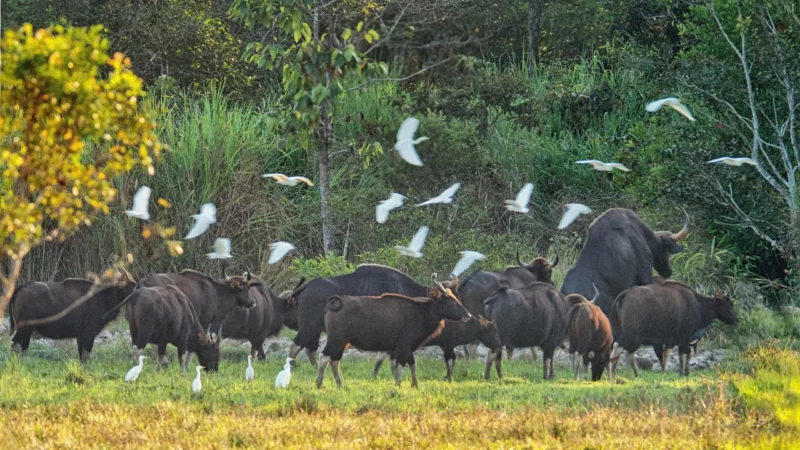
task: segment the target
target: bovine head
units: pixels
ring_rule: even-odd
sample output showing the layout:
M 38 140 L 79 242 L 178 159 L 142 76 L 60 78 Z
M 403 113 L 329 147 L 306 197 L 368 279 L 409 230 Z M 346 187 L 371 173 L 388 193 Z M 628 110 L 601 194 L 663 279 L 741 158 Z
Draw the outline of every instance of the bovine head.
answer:
M 536 257 L 528 264 L 523 263 L 519 256 L 519 252 L 517 252 L 517 259 L 519 266 L 528 270 L 534 277 L 535 281 L 544 282 L 553 285 L 552 276 L 552 269 L 558 265 L 559 257 L 557 253 L 555 255 L 555 260 L 551 263 L 546 257 Z
M 479 331 L 479 339 L 482 344 L 487 347 L 490 351 L 494 352 L 502 348 L 502 343 L 500 340 L 495 321 L 490 321 L 482 317 L 479 317 L 480 330 Z
M 198 358 L 199 364 L 204 367 L 206 371 L 216 372 L 219 368 L 219 362 L 220 356 L 218 336 L 214 335 L 210 338 L 201 329 L 198 333 L 198 347 L 196 351 Z
M 588 301 L 583 295 L 577 294 L 570 294 L 566 296 L 566 299 L 570 307 L 575 305 L 578 304 L 588 302 Z
M 283 304 L 282 323 L 287 327 L 294 330 L 297 330 L 299 326 L 297 319 L 297 310 L 296 303 L 291 301 L 293 291 L 288 290 L 282 292 L 279 296 L 280 300 Z
M 235 305 L 240 307 L 251 308 L 255 306 L 255 300 L 250 295 L 249 290 L 251 277 L 249 271 L 244 276 L 226 276 L 224 279 L 224 283 L 228 286 L 230 294 L 235 296 Z
M 673 233 L 669 231 L 659 231 L 655 232 L 655 241 L 650 243 L 650 249 L 653 256 L 653 263 L 654 267 L 659 274 L 665 278 L 671 278 L 672 272 L 670 261 L 670 255 L 678 253 L 684 249 L 677 243 L 687 238 L 689 231 L 689 215 L 684 211 L 685 217 L 685 221 L 683 229 L 677 233 Z
M 721 291 L 716 291 L 714 296 L 716 311 L 716 315 L 719 320 L 729 325 L 736 325 L 738 322 L 738 318 L 735 312 L 732 301 Z
M 429 290 L 429 296 L 433 302 L 433 311 L 445 319 L 467 321 L 471 316 L 470 314 L 457 298 L 451 289 L 446 287 L 440 282 L 436 281 L 436 274 L 434 273 L 432 278 L 437 286 Z
M 303 285 L 305 281 L 305 277 L 301 277 L 301 278 L 295 287 L 292 291 L 285 291 L 281 294 L 281 298 L 285 300 L 287 304 L 293 307 L 296 307 L 297 299 L 298 295 L 305 290 L 306 286 Z

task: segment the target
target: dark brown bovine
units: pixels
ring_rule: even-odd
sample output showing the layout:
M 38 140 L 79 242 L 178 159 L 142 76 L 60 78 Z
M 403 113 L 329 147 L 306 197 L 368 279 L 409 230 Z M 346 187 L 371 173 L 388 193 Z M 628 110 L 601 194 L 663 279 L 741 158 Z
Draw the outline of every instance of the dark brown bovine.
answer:
M 698 293 L 683 283 L 668 281 L 663 283 L 635 287 L 622 292 L 614 302 L 610 316 L 611 326 L 619 347 L 615 353 L 623 349 L 628 353 L 626 356 L 638 377 L 638 369 L 632 355 L 642 344 L 662 345 L 670 349 L 675 346 L 679 347 L 682 375 L 688 375 L 688 356 L 692 342 L 697 339 L 697 333 L 709 326 L 714 319 L 718 319 L 727 324 L 733 325 L 738 322 L 732 303 L 720 290 L 712 298 Z
M 139 286 L 146 287 L 168 286 L 173 285 L 179 288 L 190 300 L 201 324 L 208 334 L 221 330 L 222 323 L 228 314 L 236 307 L 250 308 L 256 305 L 249 294 L 250 273 L 245 276 L 229 276 L 222 279 L 214 279 L 204 274 L 191 270 L 184 270 L 179 273 L 155 274 L 150 275 L 140 280 Z
M 610 357 L 613 344 L 613 337 L 609 320 L 599 307 L 588 301 L 578 294 L 571 294 L 567 297 L 567 301 L 573 304 L 568 313 L 567 319 L 569 340 L 569 352 L 573 357 L 574 379 L 578 379 L 581 359 L 583 363 L 585 378 L 588 374 L 588 367 L 591 362 L 592 370 L 592 381 L 597 381 L 601 379 L 604 370 L 609 369 Z M 613 374 L 608 370 L 610 379 Z
M 102 286 L 92 297 L 59 320 L 43 325 L 26 326 L 17 330 L 13 337 L 12 349 L 24 351 L 28 349 L 33 332 L 38 332 L 47 338 L 56 339 L 76 338 L 81 362 L 88 361 L 96 337 L 107 324 L 116 318 L 119 312 L 117 308 L 134 289 L 135 283 L 126 271 L 118 284 Z M 27 282 L 17 288 L 10 302 L 10 324 L 12 329 L 18 322 L 49 317 L 57 314 L 85 295 L 93 285 L 92 281 L 81 279 L 67 279 L 62 282 Z M 109 314 L 113 310 L 117 312 Z
M 543 379 L 554 378 L 553 363 L 553 356 L 556 348 L 565 341 L 567 333 L 567 314 L 570 306 L 566 299 L 555 287 L 548 283 L 535 283 L 528 287 L 515 289 L 504 287 L 485 301 L 487 318 L 496 323 L 501 342 L 511 352 L 514 348 L 538 346 L 543 350 Z M 502 379 L 502 350 L 487 355 L 486 366 L 484 374 L 485 380 L 490 377 L 492 361 L 495 363 L 498 377 Z
M 631 210 L 614 208 L 605 212 L 594 221 L 588 230 L 586 242 L 573 267 L 569 270 L 561 286 L 561 292 L 565 294 L 580 294 L 589 299 L 593 294 L 593 284 L 600 290 L 600 296 L 596 303 L 606 314 L 610 313 L 611 304 L 620 292 L 637 285 L 648 285 L 653 283 L 653 268 L 666 279 L 671 276 L 670 256 L 683 250 L 678 243 L 688 235 L 689 218 L 686 216 L 684 228 L 678 233 L 663 231 L 654 232 Z
M 251 356 L 266 359 L 266 354 L 263 347 L 267 337 L 277 335 L 285 324 L 291 323 L 291 309 L 287 302 L 290 292 L 278 295 L 261 280 L 254 276 L 249 283 L 250 297 L 255 301 L 255 306 L 249 309 L 239 308 L 234 308 L 223 323 L 222 332 L 227 338 L 240 339 L 247 339 L 251 345 Z
M 446 366 L 446 373 L 445 380 L 450 381 L 452 380 L 456 355 L 454 350 L 457 346 L 479 341 L 488 348 L 490 352 L 496 352 L 502 348 L 502 344 L 499 339 L 496 324 L 486 319 L 473 316 L 467 321 L 445 320 L 443 329 L 426 342 L 423 346 L 437 346 L 442 349 Z M 383 360 L 389 355 L 394 365 L 395 357 L 393 353 L 385 353 L 378 356 L 372 374 L 373 379 L 377 377 Z
M 413 352 L 442 325 L 443 319 L 464 320 L 470 318 L 469 314 L 450 289 L 444 287 L 440 283 L 438 288 L 432 288 L 426 297 L 412 298 L 394 294 L 385 294 L 377 298 L 373 297 L 335 296 L 331 297 L 326 307 L 325 318 L 325 326 L 327 341 L 318 365 L 317 388 L 321 388 L 326 367 L 330 363 L 337 386 L 342 387 L 342 381 L 338 369 L 339 363 L 346 348 L 350 345 L 365 351 L 392 352 L 397 355 L 396 364 L 392 367 L 397 386 L 401 382 L 404 365 L 411 364 L 412 386 L 417 386 L 416 367 Z
M 297 287 L 291 295 L 290 304 L 295 304 L 298 328 L 290 352 L 290 357 L 294 359 L 304 347 L 312 364 L 316 364 L 316 354 L 319 344 L 321 333 L 325 331 L 324 317 L 328 300 L 335 295 L 368 296 L 380 296 L 386 293 L 393 293 L 411 297 L 425 297 L 428 293 L 428 288 L 395 269 L 385 266 L 365 264 L 358 267 L 353 273 L 332 277 L 315 279 L 304 286 Z
M 210 340 L 200 323 L 189 298 L 173 284 L 165 287 L 138 287 L 131 295 L 127 303 L 129 313 L 128 318 L 135 361 L 149 342 L 157 346 L 159 367 L 167 367 L 166 349 L 168 344 L 176 346 L 181 368 L 184 374 L 192 352 L 197 354 L 200 365 L 211 371 L 217 371 L 219 364 L 219 342 Z

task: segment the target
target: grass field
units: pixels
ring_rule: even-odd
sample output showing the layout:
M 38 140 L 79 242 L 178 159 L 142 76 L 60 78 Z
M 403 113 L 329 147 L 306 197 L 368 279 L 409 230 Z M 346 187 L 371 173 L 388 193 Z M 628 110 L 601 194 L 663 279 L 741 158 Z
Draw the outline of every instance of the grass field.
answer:
M 371 359 L 344 360 L 342 366 L 345 388 L 337 390 L 328 372 L 323 390 L 314 389 L 315 370 L 306 361 L 297 365 L 288 390 L 273 389 L 274 378 L 281 367 L 285 353 L 273 353 L 267 361 L 255 363 L 256 381 L 244 381 L 247 347 L 224 347 L 220 373 L 203 375 L 203 394 L 193 395 L 190 390 L 193 371 L 183 376 L 175 363 L 165 371 L 155 372 L 152 352 L 137 383 L 122 383 L 123 376 L 132 365 L 127 344 L 121 342 L 96 348 L 89 363 L 83 366 L 76 361 L 73 349 L 52 348 L 34 342 L 27 356 L 10 354 L 7 337 L 0 342 L 0 399 L 3 442 L 18 448 L 202 447 L 314 448 L 793 448 L 799 436 L 793 423 L 779 420 L 774 411 L 752 402 L 742 402 L 736 388 L 753 377 L 731 372 L 696 371 L 688 378 L 646 371 L 641 379 L 632 379 L 630 369 L 622 367 L 618 381 L 585 382 L 571 380 L 568 367 L 556 367 L 557 380 L 542 382 L 540 362 L 507 361 L 505 380 L 482 381 L 482 361 L 458 361 L 455 382 L 441 381 L 445 365 L 436 358 L 419 358 L 420 389 L 412 389 L 407 378 L 400 388 L 394 387 L 387 365 L 378 380 L 370 380 Z

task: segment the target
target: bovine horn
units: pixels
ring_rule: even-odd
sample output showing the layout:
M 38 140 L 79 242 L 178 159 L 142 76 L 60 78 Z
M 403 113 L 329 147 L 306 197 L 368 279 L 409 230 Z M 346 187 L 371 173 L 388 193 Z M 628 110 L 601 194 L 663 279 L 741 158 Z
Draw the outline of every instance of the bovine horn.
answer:
M 551 264 L 551 269 L 556 267 L 558 265 L 559 261 L 559 256 L 557 250 L 554 249 L 555 257 L 554 261 Z
M 440 283 L 438 281 L 438 275 L 435 271 L 433 274 L 432 272 L 431 279 L 434 284 Z
M 305 281 L 305 277 L 301 277 L 301 278 L 293 290 L 294 291 L 298 289 L 298 288 L 302 286 Z
M 670 235 L 671 239 L 676 242 L 683 240 L 688 236 L 689 230 L 689 225 L 690 223 L 689 216 L 685 209 L 683 210 L 685 217 L 685 223 L 683 228 L 680 232 L 676 234 L 674 233 Z
M 221 271 L 223 279 L 227 279 L 228 277 L 226 273 L 225 267 L 225 263 L 223 261 L 222 265 L 222 269 Z
M 251 279 L 251 273 L 249 269 L 249 267 L 246 272 L 246 280 L 248 283 Z
M 600 294 L 598 289 L 594 283 L 593 282 L 593 286 L 595 294 L 593 298 L 593 299 L 589 302 L 594 304 L 599 297 Z
M 520 258 L 519 251 L 518 249 L 516 253 L 518 265 L 521 267 L 525 267 L 527 265 L 525 264 L 524 264 Z

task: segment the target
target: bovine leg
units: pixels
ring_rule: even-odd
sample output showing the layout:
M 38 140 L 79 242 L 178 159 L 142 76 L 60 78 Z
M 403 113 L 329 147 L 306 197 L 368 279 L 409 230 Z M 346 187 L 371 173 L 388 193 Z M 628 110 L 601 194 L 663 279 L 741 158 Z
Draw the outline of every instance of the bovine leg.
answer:
M 555 378 L 554 373 L 554 358 L 552 354 L 549 358 L 549 375 L 550 379 L 554 379 Z
M 372 379 L 376 379 L 379 373 L 380 368 L 383 362 L 386 358 L 386 357 L 391 356 L 387 353 L 378 353 L 378 354 L 375 359 L 375 364 L 372 373 Z
M 251 342 L 251 344 L 250 355 L 252 359 L 256 359 L 258 355 L 259 352 L 258 347 Z
M 664 346 L 662 353 L 662 358 L 660 362 L 661 366 L 661 370 L 663 374 L 666 370 L 667 363 L 671 349 L 670 347 Z
M 133 347 L 133 358 L 136 364 L 138 364 L 139 355 L 140 357 L 143 353 L 144 349 L 139 349 L 135 344 Z
M 605 367 L 608 377 L 609 380 L 613 380 L 614 378 L 614 374 L 611 369 L 611 363 L 606 363 L 606 367 Z
M 86 338 L 79 338 L 79 341 L 83 339 L 83 344 L 79 343 L 78 347 L 80 354 L 80 359 L 81 363 L 85 363 L 89 360 L 91 352 L 93 348 L 93 342 L 94 344 L 93 338 L 90 336 Z
M 510 361 L 513 358 L 514 348 L 506 348 L 507 359 Z
M 680 363 L 680 371 L 681 375 L 686 376 L 688 376 L 688 354 L 680 353 L 679 357 Z
M 549 379 L 549 374 L 550 364 L 551 360 L 544 356 L 543 361 L 543 379 L 545 380 Z
M 26 352 L 29 346 L 32 334 L 32 331 L 28 332 L 17 330 L 14 335 L 13 339 L 12 347 L 12 351 L 17 352 Z
M 317 376 L 316 383 L 318 389 L 322 387 L 325 371 L 330 360 L 331 359 L 323 354 L 319 361 L 317 372 Z
M 477 349 L 478 345 L 476 344 L 465 344 L 463 347 L 466 358 L 473 358 L 477 357 Z
M 610 358 L 611 368 L 610 372 L 612 376 L 615 376 L 618 363 L 621 355 L 624 349 L 616 342 L 614 342 L 611 353 Z
M 532 361 L 535 362 L 538 358 L 538 353 L 536 349 L 536 347 L 530 347 L 532 357 Z
M 628 360 L 634 372 L 634 376 L 638 378 L 639 377 L 639 373 L 637 365 L 635 358 L 635 354 L 626 350 L 625 353 Z
M 587 380 L 588 382 L 589 376 L 589 361 L 588 359 L 584 359 L 583 361 L 584 375 L 584 380 Z M 552 367 L 551 370 L 552 372 Z
M 293 342 L 290 344 L 289 357 L 293 359 L 291 360 L 296 360 L 297 355 L 298 355 L 303 348 L 303 347 L 299 346 Z
M 343 386 L 342 380 L 339 371 L 339 366 L 340 360 L 332 360 L 331 363 L 331 367 L 334 378 L 338 388 L 342 388 Z
M 456 356 L 454 347 L 442 346 L 443 354 L 445 360 L 446 366 L 446 375 L 444 379 L 447 381 L 452 381 Z
M 579 378 L 579 357 L 580 357 L 578 352 L 574 352 L 572 355 L 572 361 L 574 376 L 574 380 L 578 380 Z
M 166 368 L 168 365 L 168 360 L 166 354 L 167 345 L 165 344 L 159 344 L 157 349 L 158 355 L 158 363 L 161 368 Z
M 414 388 L 418 388 L 418 382 L 416 368 L 416 364 L 414 356 L 413 357 L 413 353 L 410 358 L 410 363 L 412 382 L 412 387 Z
M 396 386 L 399 387 L 401 383 L 403 375 L 404 367 L 405 366 L 398 363 L 395 378 L 396 382 Z
M 496 353 L 500 353 L 502 356 L 502 348 L 495 352 L 488 352 L 486 356 L 486 361 L 484 373 L 484 380 L 489 380 L 491 375 L 491 368 L 494 361 L 497 357 Z
M 317 352 L 316 350 L 306 349 L 306 353 L 309 360 L 312 365 L 316 365 L 317 363 Z
M 396 357 L 395 357 L 391 359 L 390 358 L 390 363 L 392 375 L 396 380 L 397 378 L 397 367 L 398 365 Z

